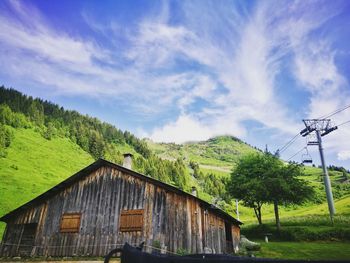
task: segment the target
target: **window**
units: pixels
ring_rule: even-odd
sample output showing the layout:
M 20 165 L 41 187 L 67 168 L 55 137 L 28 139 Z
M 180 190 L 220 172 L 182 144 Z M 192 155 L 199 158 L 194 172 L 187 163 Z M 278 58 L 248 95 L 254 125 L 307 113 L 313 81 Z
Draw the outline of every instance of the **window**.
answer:
M 80 213 L 67 213 L 63 215 L 61 221 L 60 232 L 65 233 L 75 233 L 79 232 L 80 227 L 81 215 Z
M 120 231 L 123 232 L 140 231 L 142 230 L 143 222 L 144 211 L 143 209 L 139 209 L 137 210 L 124 210 L 121 212 L 120 223 Z
M 35 242 L 36 231 L 37 227 L 37 223 L 31 223 L 29 224 L 24 224 L 23 227 L 23 231 L 21 235 L 20 240 L 18 254 L 21 256 L 30 256 Z

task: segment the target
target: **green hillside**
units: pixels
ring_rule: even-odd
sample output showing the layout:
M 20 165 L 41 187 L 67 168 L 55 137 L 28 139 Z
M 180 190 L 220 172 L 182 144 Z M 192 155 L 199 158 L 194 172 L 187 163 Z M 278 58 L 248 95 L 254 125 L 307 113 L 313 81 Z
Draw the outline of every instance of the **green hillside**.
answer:
M 13 139 L 10 146 L 7 150 L 7 154 L 6 158 L 0 158 L 0 216 L 19 206 L 37 196 L 65 179 L 94 161 L 92 157 L 78 146 L 65 138 L 55 138 L 51 140 L 47 140 L 41 136 L 41 134 L 31 129 L 26 129 L 22 128 L 18 129 L 10 128 L 13 133 Z M 0 237 L 3 230 L 4 224 L 1 222 Z
M 191 161 L 198 163 L 202 169 L 227 172 L 229 173 L 235 163 L 242 155 L 258 151 L 251 146 L 232 136 L 217 136 L 219 137 L 212 138 L 206 141 L 196 142 L 190 142 L 182 144 L 166 143 L 154 143 L 151 141 L 147 141 L 150 148 L 160 157 L 166 159 L 172 159 L 183 158 L 184 160 Z

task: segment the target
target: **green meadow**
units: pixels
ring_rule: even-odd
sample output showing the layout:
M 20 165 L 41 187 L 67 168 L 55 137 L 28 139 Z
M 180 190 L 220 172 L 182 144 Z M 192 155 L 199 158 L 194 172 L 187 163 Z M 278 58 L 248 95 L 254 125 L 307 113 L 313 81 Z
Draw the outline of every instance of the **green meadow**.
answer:
M 0 158 L 0 215 L 3 215 L 21 205 L 34 198 L 57 184 L 94 161 L 92 157 L 75 144 L 68 139 L 64 138 L 54 138 L 50 140 L 44 139 L 41 134 L 32 129 L 22 129 L 24 128 L 15 129 L 11 128 L 14 134 L 13 140 L 11 141 L 11 145 L 7 150 L 7 156 L 4 158 Z M 0 235 L 1 237 L 5 224 L 1 222 L 0 229 Z

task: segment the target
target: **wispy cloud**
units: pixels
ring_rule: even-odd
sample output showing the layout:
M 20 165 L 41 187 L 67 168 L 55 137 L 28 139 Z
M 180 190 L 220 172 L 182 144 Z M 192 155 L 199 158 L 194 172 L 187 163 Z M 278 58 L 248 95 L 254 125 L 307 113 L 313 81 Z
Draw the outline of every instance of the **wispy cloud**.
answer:
M 349 160 L 350 158 L 350 151 L 340 151 L 337 155 L 339 160 L 346 161 L 344 160 Z
M 350 95 L 349 84 L 347 80 L 340 72 L 336 62 L 337 51 L 332 46 L 333 39 L 324 35 L 320 38 L 314 37 L 312 34 L 314 30 L 322 26 L 327 20 L 331 19 L 342 10 L 337 5 L 341 2 L 336 2 L 336 6 L 324 7 L 327 5 L 320 5 L 317 11 L 312 14 L 308 12 L 303 15 L 304 19 L 300 19 L 299 15 L 295 14 L 295 17 L 298 17 L 292 25 L 291 30 L 288 34 L 294 56 L 293 63 L 293 73 L 297 82 L 309 93 L 309 101 L 306 118 L 318 118 L 336 110 L 344 106 L 350 104 Z M 334 133 L 325 137 L 325 143 L 327 150 L 334 153 L 338 153 L 338 160 L 345 160 L 344 155 L 350 148 L 350 142 L 346 139 L 350 136 L 349 129 L 342 127 Z M 339 124 L 345 120 L 350 119 L 350 112 L 346 111 L 331 117 L 333 125 Z M 306 9 L 311 6 L 305 6 Z

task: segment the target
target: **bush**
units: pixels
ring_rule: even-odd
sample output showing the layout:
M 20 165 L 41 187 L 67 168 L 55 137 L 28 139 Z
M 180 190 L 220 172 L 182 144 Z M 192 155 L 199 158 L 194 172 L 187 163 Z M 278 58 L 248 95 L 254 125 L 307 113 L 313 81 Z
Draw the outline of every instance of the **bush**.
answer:
M 0 106 L 0 122 L 1 124 L 5 124 L 11 126 L 15 128 L 21 128 L 21 127 L 25 128 L 29 128 L 31 126 L 29 121 L 27 119 L 24 114 L 15 112 L 12 111 L 8 105 L 2 104 Z
M 4 149 L 10 146 L 12 140 L 14 136 L 12 131 L 7 127 L 3 125 L 0 124 L 0 149 Z
M 176 252 L 176 254 L 181 255 L 181 256 L 189 254 L 189 253 L 186 249 L 182 248 L 178 248 Z

